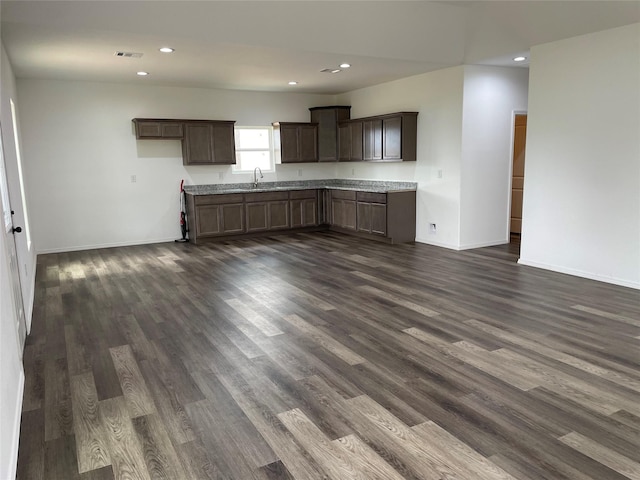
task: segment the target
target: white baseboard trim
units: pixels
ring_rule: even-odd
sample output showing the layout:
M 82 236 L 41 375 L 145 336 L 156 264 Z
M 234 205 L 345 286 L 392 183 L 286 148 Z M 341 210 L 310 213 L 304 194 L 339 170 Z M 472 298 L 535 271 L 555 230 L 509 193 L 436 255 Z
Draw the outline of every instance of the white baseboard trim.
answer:
M 455 250 L 460 250 L 457 246 L 432 240 L 431 239 L 421 238 L 416 238 L 415 242 L 445 248 Z
M 504 239 L 487 242 L 477 243 L 473 244 L 459 245 L 453 245 L 440 242 L 436 241 L 426 238 L 416 238 L 415 242 L 441 247 L 458 251 L 492 246 L 501 245 L 508 243 L 508 240 L 504 240 Z
M 15 479 L 17 472 L 17 465 L 20 431 L 21 422 L 22 404 L 23 398 L 25 377 L 23 371 L 21 371 L 17 395 L 17 401 L 16 406 L 17 406 L 12 433 L 11 452 L 10 457 L 10 463 L 7 467 L 6 476 L 1 478 Z
M 31 330 L 32 317 L 35 298 L 35 279 L 36 281 L 35 268 L 36 262 L 34 257 L 34 273 L 31 277 L 31 287 L 29 291 L 32 292 L 25 310 L 25 317 L 27 328 L 27 334 L 29 334 Z
M 171 238 L 150 239 L 144 240 L 120 242 L 100 244 L 90 245 L 72 246 L 38 250 L 36 254 L 63 253 L 77 251 L 89 250 L 107 248 L 142 245 L 147 244 L 164 243 L 173 241 L 179 237 L 169 237 Z
M 571 268 L 543 263 L 520 258 L 518 261 L 519 264 L 552 271 L 556 272 L 580 277 L 602 282 L 640 290 L 640 282 L 635 282 L 608 276 L 606 276 Z
M 461 245 L 458 250 L 466 250 L 471 249 L 488 247 L 492 246 L 503 245 L 509 243 L 509 240 L 501 239 L 500 240 L 496 240 L 487 242 L 483 242 L 471 244 Z

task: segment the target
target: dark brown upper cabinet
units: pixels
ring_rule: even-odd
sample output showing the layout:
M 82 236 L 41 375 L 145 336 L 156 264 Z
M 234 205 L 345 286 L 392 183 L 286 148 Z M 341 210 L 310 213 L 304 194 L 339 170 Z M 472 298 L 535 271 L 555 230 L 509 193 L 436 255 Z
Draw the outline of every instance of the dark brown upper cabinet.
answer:
M 207 121 L 192 120 L 184 122 L 183 155 L 183 165 L 227 165 L 236 163 L 234 133 L 234 121 Z
M 368 161 L 379 161 L 383 159 L 382 154 L 382 119 L 378 118 L 371 119 L 363 120 L 363 160 Z
M 163 119 L 153 119 L 135 118 L 133 121 L 137 139 L 182 139 L 184 135 L 183 126 L 183 121 L 179 120 Z
M 280 163 L 295 163 L 318 162 L 318 123 L 277 122 L 273 124 L 275 149 L 280 158 Z
M 319 162 L 333 162 L 338 161 L 339 155 L 338 124 L 342 121 L 350 118 L 350 106 L 330 106 L 326 107 L 316 107 L 310 108 L 311 122 L 318 123 L 318 158 Z
M 182 140 L 183 165 L 227 165 L 236 163 L 235 152 L 234 121 L 202 120 L 134 118 L 133 122 L 137 139 L 178 139 Z
M 356 119 L 353 120 L 343 121 L 338 124 L 338 134 L 339 161 L 363 161 L 363 121 Z
M 339 123 L 339 161 L 348 161 L 391 162 L 398 161 L 416 161 L 417 125 L 417 112 L 400 112 L 391 114 L 344 121 Z

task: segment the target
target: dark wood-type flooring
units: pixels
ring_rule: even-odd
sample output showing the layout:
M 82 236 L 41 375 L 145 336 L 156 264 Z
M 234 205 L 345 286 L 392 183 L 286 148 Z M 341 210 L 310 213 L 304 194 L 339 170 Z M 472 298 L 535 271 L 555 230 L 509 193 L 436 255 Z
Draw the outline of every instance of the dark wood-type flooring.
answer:
M 34 325 L 24 355 L 26 378 L 18 470 L 20 480 L 127 479 L 452 479 L 607 480 L 640 479 L 640 292 L 518 265 L 517 250 L 509 246 L 458 252 L 425 245 L 387 245 L 329 232 L 247 240 L 200 246 L 172 243 L 38 256 Z

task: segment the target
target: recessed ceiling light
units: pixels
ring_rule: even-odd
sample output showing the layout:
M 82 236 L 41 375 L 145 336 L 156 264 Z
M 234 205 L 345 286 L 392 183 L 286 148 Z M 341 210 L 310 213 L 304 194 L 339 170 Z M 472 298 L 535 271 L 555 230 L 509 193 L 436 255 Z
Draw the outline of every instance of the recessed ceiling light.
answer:
M 288 84 L 291 85 L 296 85 L 299 83 L 296 81 L 289 81 Z
M 512 59 L 516 62 L 521 62 L 526 60 L 526 57 L 523 56 L 519 56 Z
M 170 47 L 163 47 L 159 49 L 160 52 L 165 53 L 170 53 L 174 52 L 174 49 Z
M 341 72 L 341 69 L 335 69 L 331 70 L 331 73 L 333 74 Z
M 352 66 L 348 63 L 342 63 L 341 65 L 340 63 L 340 68 L 349 68 Z
M 149 73 L 144 71 L 138 71 L 137 74 L 139 76 L 145 76 L 149 75 Z

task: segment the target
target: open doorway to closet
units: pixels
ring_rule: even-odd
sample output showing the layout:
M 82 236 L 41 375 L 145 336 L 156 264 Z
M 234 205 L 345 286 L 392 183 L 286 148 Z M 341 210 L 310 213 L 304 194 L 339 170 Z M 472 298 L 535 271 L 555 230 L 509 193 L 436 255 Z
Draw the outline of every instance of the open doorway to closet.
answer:
M 509 230 L 510 234 L 510 250 L 514 253 L 519 253 L 521 236 L 522 222 L 523 201 L 525 162 L 525 154 L 527 123 L 527 113 L 518 113 L 514 115 L 512 165 L 511 192 L 510 226 Z

